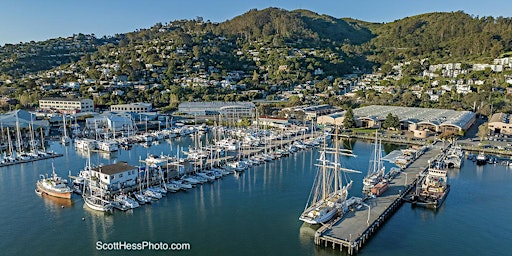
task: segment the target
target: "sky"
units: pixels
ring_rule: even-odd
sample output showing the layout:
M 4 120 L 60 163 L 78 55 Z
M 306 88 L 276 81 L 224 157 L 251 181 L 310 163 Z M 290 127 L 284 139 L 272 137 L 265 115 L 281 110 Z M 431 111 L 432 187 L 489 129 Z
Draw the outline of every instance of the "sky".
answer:
M 371 22 L 389 22 L 407 17 L 430 12 L 442 12 L 463 11 L 468 14 L 476 16 L 512 17 L 512 0 L 506 0 L 357 0 L 248 0 L 135 0 L 17 0 L 13 1 L 5 0 L 0 6 L 0 44 L 47 40 L 52 38 L 65 37 L 80 33 L 89 34 L 94 34 L 99 37 L 106 35 L 129 32 L 143 28 L 148 28 L 158 22 L 164 23 L 181 19 L 193 19 L 198 17 L 215 22 L 220 22 L 231 19 L 252 9 L 262 9 L 270 7 L 276 7 L 288 10 L 305 9 L 321 14 L 325 14 L 338 18 L 348 17 Z

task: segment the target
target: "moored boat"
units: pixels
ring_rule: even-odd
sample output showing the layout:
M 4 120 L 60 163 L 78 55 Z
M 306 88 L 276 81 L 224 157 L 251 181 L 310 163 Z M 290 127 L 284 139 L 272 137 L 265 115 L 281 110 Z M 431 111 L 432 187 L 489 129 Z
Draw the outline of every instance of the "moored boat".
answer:
M 45 194 L 56 197 L 70 199 L 72 194 L 71 187 L 67 186 L 67 182 L 60 177 L 56 175 L 55 171 L 52 164 L 52 177 L 45 177 L 44 175 L 40 175 L 40 179 L 37 181 L 36 185 L 41 194 Z

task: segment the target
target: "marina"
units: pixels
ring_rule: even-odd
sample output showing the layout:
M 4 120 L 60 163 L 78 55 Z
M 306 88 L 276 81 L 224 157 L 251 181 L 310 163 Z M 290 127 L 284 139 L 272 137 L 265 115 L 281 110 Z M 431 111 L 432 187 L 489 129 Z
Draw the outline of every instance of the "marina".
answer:
M 74 246 L 78 255 L 102 255 L 94 249 L 96 241 L 113 241 L 126 240 L 133 241 L 152 240 L 156 237 L 168 237 L 169 241 L 186 241 L 192 244 L 191 254 L 195 254 L 298 255 L 339 255 L 339 248 L 315 246 L 314 231 L 297 219 L 307 197 L 316 171 L 310 166 L 320 157 L 318 150 L 306 150 L 250 168 L 238 175 L 230 175 L 211 183 L 205 183 L 185 192 L 173 193 L 151 204 L 124 211 L 115 210 L 111 213 L 100 213 L 83 206 L 84 202 L 80 196 L 73 195 L 72 200 L 63 200 L 34 193 L 34 184 L 39 174 L 51 171 L 51 160 L 46 160 L 5 167 L 0 173 L 0 192 L 7 197 L 0 204 L 4 210 L 0 214 L 0 223 L 5 229 L 0 234 L 0 246 L 7 255 L 34 253 L 43 254 L 48 251 L 58 251 L 64 246 Z M 512 230 L 505 227 L 500 236 L 491 231 L 488 226 L 506 221 L 507 217 L 494 209 L 509 207 L 496 204 L 506 196 L 503 192 L 510 189 L 510 171 L 507 166 L 489 165 L 478 167 L 472 161 L 467 161 L 460 170 L 453 169 L 448 172 L 452 189 L 444 204 L 437 212 L 411 207 L 400 207 L 385 224 L 381 224 L 378 234 L 366 240 L 365 247 L 357 252 L 362 255 L 393 255 L 397 253 L 395 247 L 400 246 L 400 251 L 416 255 L 430 255 L 434 253 L 446 253 L 454 255 L 478 253 L 498 253 L 506 251 L 506 244 L 501 243 Z M 139 155 L 177 154 L 177 146 L 184 148 L 194 141 L 189 137 L 173 140 L 172 145 L 165 141 L 149 148 L 136 145 L 130 150 L 120 150 L 106 158 L 100 153 L 91 152 L 91 163 L 107 165 L 122 161 L 137 165 Z M 88 156 L 79 153 L 71 147 L 52 142 L 49 148 L 64 155 L 54 159 L 57 174 L 64 178 L 70 170 L 76 171 L 84 167 Z M 354 142 L 351 148 L 358 157 L 345 161 L 346 167 L 358 170 L 366 170 L 372 145 L 364 142 Z M 467 233 L 467 227 L 459 222 L 461 213 L 476 224 L 470 230 L 479 231 L 479 235 L 458 237 L 454 234 Z M 349 196 L 358 196 L 362 188 L 362 179 L 366 174 L 351 174 L 354 184 Z M 486 237 L 486 233 L 503 239 L 491 239 L 491 249 L 468 245 L 467 240 L 475 244 Z M 477 210 L 495 218 L 484 225 L 478 224 L 471 213 Z M 24 248 L 14 236 L 23 234 L 26 238 L 35 237 L 34 249 Z M 445 239 L 455 239 L 459 245 L 432 248 L 431 243 L 439 243 Z M 49 228 L 60 231 L 49 237 L 41 237 Z M 476 184 L 481 184 L 478 195 L 467 191 Z M 439 235 L 436 231 L 448 225 L 452 227 L 446 234 Z M 10 222 L 9 216 L 17 215 L 25 222 Z M 363 207 L 357 214 L 363 214 L 365 218 L 361 218 L 366 226 L 367 209 Z M 270 232 L 280 235 L 278 240 L 274 235 L 262 238 L 261 233 Z M 405 181 L 402 174 L 391 182 L 399 184 Z M 492 195 L 499 195 L 495 200 L 478 200 Z M 381 203 L 377 201 L 372 207 L 377 208 Z M 51 243 L 56 239 L 60 240 L 59 244 Z M 378 197 L 371 200 L 385 200 Z M 41 222 L 41 218 L 49 220 Z

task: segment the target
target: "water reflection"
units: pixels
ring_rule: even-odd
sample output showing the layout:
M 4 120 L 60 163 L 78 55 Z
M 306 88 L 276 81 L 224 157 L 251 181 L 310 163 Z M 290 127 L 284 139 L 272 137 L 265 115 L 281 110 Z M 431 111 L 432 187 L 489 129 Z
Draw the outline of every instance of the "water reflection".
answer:
M 482 179 L 483 173 L 483 169 L 484 169 L 483 165 L 476 165 L 476 176 L 479 181 L 483 180 Z
M 92 241 L 102 241 L 100 240 L 106 241 L 110 240 L 109 237 L 113 231 L 114 219 L 113 214 L 109 213 L 101 212 L 93 210 L 88 207 L 84 203 L 83 207 L 84 211 L 84 215 L 83 220 L 91 231 Z
M 299 238 L 301 245 L 306 246 L 310 246 L 310 245 L 312 242 L 315 235 L 316 230 L 321 226 L 319 225 L 312 225 L 305 223 L 304 223 L 300 226 L 299 233 Z
M 54 212 L 63 208 L 69 208 L 74 206 L 74 200 L 72 199 L 59 198 L 51 196 L 44 194 L 40 194 L 42 195 L 39 195 L 42 199 L 44 203 L 46 209 L 50 210 L 50 211 Z

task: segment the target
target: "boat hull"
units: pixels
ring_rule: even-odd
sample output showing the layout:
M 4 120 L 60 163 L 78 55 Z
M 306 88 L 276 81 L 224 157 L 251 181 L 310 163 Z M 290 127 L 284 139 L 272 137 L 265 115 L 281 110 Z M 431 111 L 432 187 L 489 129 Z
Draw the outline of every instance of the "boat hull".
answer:
M 306 223 L 314 225 L 317 224 L 321 224 L 325 223 L 329 221 L 334 217 L 337 212 L 337 209 L 334 207 L 324 214 L 321 215 L 314 218 L 312 218 L 306 215 L 307 216 L 302 216 L 298 219 Z
M 43 194 L 59 198 L 71 199 L 72 193 L 72 191 L 66 192 L 59 192 L 53 191 L 46 189 L 38 184 L 37 187 L 37 188 L 41 194 Z

